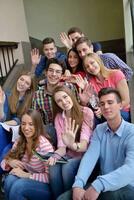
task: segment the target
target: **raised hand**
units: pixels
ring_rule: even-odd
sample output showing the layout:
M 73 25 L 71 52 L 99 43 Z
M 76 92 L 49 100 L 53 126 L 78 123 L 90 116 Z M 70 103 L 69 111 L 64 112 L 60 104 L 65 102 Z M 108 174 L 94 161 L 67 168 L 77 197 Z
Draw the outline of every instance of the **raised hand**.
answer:
M 72 149 L 73 149 L 73 145 L 75 142 L 76 134 L 78 130 L 79 126 L 80 125 L 76 124 L 74 118 L 73 121 L 70 117 L 68 120 L 65 120 L 65 124 L 64 128 L 65 126 L 64 131 L 62 137 L 64 144 L 68 147 Z
M 31 53 L 31 57 L 32 65 L 34 66 L 38 64 L 39 64 L 41 57 L 41 55 L 39 55 L 39 50 L 35 48 L 33 49 L 32 49 Z
M 84 78 L 79 74 L 77 75 L 73 75 L 75 79 L 75 82 L 79 87 L 80 88 L 83 90 L 85 87 L 85 86 L 88 82 L 86 78 Z
M 64 46 L 68 48 L 69 49 L 73 48 L 72 47 L 72 42 L 71 38 L 68 38 L 67 34 L 65 32 L 61 32 L 60 35 L 60 39 Z
M 93 91 L 92 85 L 87 82 L 87 84 L 86 82 L 83 91 L 80 87 L 79 90 L 79 94 L 80 100 L 82 104 L 83 105 L 87 105 L 90 101 L 90 100 L 94 94 Z

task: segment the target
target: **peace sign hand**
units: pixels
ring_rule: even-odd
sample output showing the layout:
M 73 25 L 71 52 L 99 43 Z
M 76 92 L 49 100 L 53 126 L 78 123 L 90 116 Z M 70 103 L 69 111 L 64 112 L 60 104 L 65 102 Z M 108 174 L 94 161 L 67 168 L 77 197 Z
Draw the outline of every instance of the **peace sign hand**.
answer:
M 73 120 L 70 118 L 67 120 L 65 120 L 65 127 L 62 137 L 64 144 L 68 147 L 72 149 L 73 149 L 73 145 L 75 142 L 76 134 L 78 130 L 79 126 L 78 123 L 77 125 L 74 119 Z

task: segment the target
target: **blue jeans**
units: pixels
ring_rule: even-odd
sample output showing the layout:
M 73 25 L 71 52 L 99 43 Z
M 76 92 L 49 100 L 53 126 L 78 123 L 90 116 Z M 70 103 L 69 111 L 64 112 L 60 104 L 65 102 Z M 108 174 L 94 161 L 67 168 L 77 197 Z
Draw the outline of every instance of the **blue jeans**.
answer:
M 77 172 L 81 158 L 79 157 L 75 158 L 68 159 L 68 163 L 64 164 L 58 164 L 58 163 L 55 165 L 50 167 L 50 184 L 53 194 L 55 200 L 59 195 L 68 190 L 71 189 L 72 186 L 74 182 L 75 176 L 77 173 Z
M 52 123 L 45 125 L 45 129 L 48 134 L 50 137 L 52 143 L 55 148 L 57 149 L 57 138 L 56 131 Z
M 44 183 L 30 179 L 24 178 L 20 178 L 16 176 L 12 175 L 8 175 L 5 180 L 4 187 L 6 200 L 24 200 L 28 199 L 29 200 L 38 200 L 36 199 L 43 200 L 51 200 L 51 194 L 49 184 L 45 183 Z
M 114 191 L 105 192 L 101 193 L 97 199 L 98 200 L 134 200 L 134 188 L 127 186 L 125 187 L 124 187 L 118 190 Z M 72 190 L 69 190 L 58 197 L 57 200 L 72 200 Z

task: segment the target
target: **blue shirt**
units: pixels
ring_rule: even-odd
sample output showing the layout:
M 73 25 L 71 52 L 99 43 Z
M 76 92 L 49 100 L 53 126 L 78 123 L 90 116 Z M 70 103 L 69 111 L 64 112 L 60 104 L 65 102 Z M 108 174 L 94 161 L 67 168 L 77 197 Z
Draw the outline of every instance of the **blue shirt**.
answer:
M 102 60 L 104 64 L 104 66 L 105 66 L 110 69 L 120 69 L 122 71 L 126 78 L 126 80 L 130 80 L 133 74 L 133 72 L 131 68 L 132 67 L 130 67 L 119 58 L 119 57 L 112 53 L 103 53 L 105 54 L 101 54 L 99 55 Z
M 108 126 L 107 121 L 97 126 L 94 132 L 88 149 L 82 159 L 73 187 L 78 187 L 82 188 L 85 186 L 88 179 L 98 159 L 100 160 L 101 175 L 97 177 L 95 181 L 91 184 L 99 194 L 100 192 L 113 191 L 117 190 L 127 185 L 134 186 L 134 124 L 127 122 L 122 119 L 122 123 L 118 129 L 114 134 Z
M 47 57 L 43 56 L 42 55 L 39 63 L 36 67 L 35 71 L 35 75 L 38 77 L 42 75 L 43 72 L 46 67 L 47 61 L 48 60 Z M 66 57 L 66 55 L 65 54 L 61 52 L 57 52 L 56 55 L 57 60 L 63 62 L 65 65 L 66 61 L 65 63 Z

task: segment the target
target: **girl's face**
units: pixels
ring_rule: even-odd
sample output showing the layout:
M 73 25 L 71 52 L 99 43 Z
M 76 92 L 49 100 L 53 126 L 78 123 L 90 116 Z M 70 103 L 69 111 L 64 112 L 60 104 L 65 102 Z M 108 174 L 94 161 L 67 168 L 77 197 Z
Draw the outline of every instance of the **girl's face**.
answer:
M 24 75 L 20 76 L 20 77 L 17 82 L 17 91 L 21 93 L 25 93 L 29 88 L 30 90 L 31 84 L 31 77 L 27 75 Z
M 84 66 L 86 70 L 86 71 L 92 75 L 98 75 L 100 72 L 100 66 L 94 58 L 86 57 L 84 61 Z
M 71 98 L 66 92 L 62 91 L 59 91 L 55 93 L 54 98 L 56 103 L 63 111 L 67 111 L 71 110 L 72 106 L 73 108 L 73 103 Z
M 68 56 L 68 62 L 71 68 L 74 68 L 78 66 L 79 62 L 79 58 L 77 54 L 73 51 L 70 51 L 69 55 Z
M 35 133 L 35 129 L 31 116 L 30 116 L 26 114 L 25 113 L 22 117 L 21 124 L 21 130 L 24 135 L 26 139 L 30 139 Z

